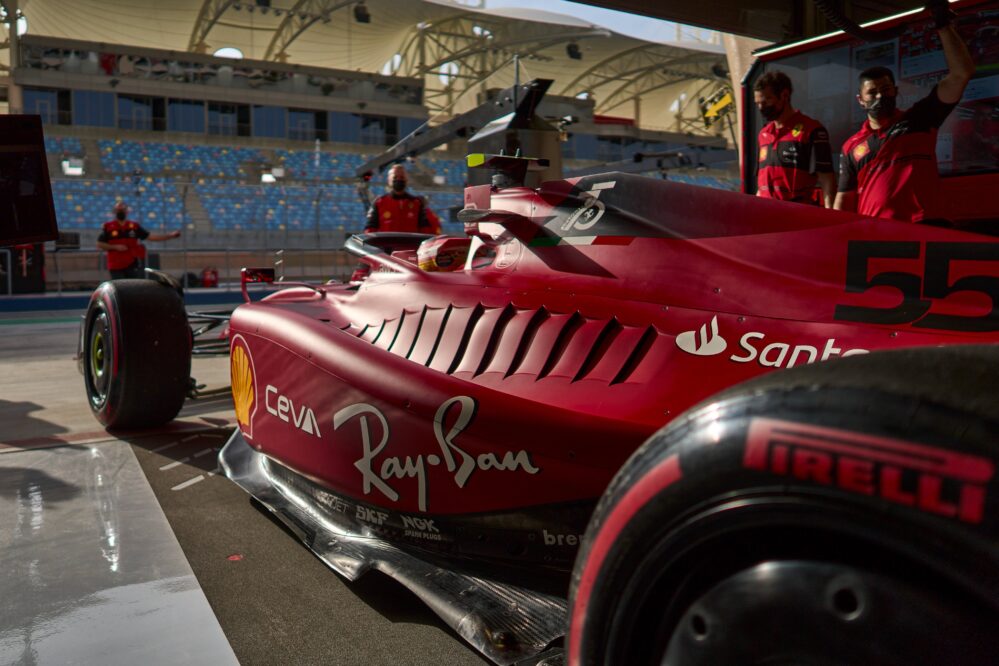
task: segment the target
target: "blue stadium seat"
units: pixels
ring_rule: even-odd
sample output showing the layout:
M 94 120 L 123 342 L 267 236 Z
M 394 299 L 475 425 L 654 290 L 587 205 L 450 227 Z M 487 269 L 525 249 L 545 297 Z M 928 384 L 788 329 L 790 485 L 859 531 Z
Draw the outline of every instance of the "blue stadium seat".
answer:
M 59 227 L 67 230 L 80 229 L 97 229 L 104 222 L 111 219 L 113 207 L 118 200 L 124 200 L 130 207 L 130 217 L 139 222 L 149 230 L 178 229 L 190 223 L 190 218 L 184 211 L 182 196 L 173 182 L 157 179 L 143 183 L 138 192 L 132 183 L 126 181 L 64 180 L 52 180 L 53 198 Z

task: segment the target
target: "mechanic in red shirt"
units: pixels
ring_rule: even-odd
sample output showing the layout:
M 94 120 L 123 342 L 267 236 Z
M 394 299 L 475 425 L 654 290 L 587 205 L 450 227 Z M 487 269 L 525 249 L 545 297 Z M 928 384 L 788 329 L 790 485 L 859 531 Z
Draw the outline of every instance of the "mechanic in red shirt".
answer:
M 380 231 L 415 232 L 441 234 L 439 218 L 431 213 L 422 197 L 415 196 L 406 191 L 408 178 L 405 168 L 399 163 L 390 168 L 387 179 L 390 192 L 377 198 L 369 210 L 364 233 Z
M 935 148 L 938 129 L 959 101 L 976 68 L 971 56 L 951 23 L 954 15 L 943 1 L 931 5 L 949 72 L 927 95 L 904 112 L 895 107 L 898 91 L 892 71 L 883 67 L 872 67 L 860 73 L 860 92 L 856 99 L 867 112 L 868 118 L 859 131 L 844 143 L 840 166 L 839 185 L 834 208 L 870 216 L 913 222 L 947 224 L 945 203 L 939 198 L 940 184 Z
M 787 75 L 777 70 L 765 74 L 754 84 L 754 102 L 768 123 L 761 129 L 758 139 L 758 196 L 801 203 L 816 204 L 832 207 L 836 186 L 828 133 L 821 123 L 793 108 L 791 104 L 792 83 Z M 815 191 L 818 184 L 820 192 Z
M 144 278 L 142 262 L 146 255 L 141 240 L 161 241 L 180 237 L 180 231 L 174 231 L 164 234 L 152 234 L 136 222 L 127 219 L 128 207 L 124 202 L 119 201 L 114 207 L 115 218 L 104 223 L 96 244 L 98 248 L 106 251 L 108 268 L 112 279 Z

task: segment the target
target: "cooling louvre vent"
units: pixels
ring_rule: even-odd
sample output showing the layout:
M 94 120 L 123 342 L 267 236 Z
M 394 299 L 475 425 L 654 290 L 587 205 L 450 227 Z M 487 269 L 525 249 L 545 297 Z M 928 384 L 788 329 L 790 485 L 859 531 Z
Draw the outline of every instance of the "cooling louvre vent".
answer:
M 491 309 L 478 303 L 472 307 L 425 308 L 421 310 L 403 311 L 398 317 L 367 325 L 350 324 L 344 330 L 394 354 L 448 374 L 475 377 L 496 372 L 505 378 L 524 375 L 540 380 L 550 377 L 566 377 L 574 381 L 585 379 L 604 381 L 610 385 L 626 382 L 663 341 L 654 326 L 640 327 L 622 325 L 615 317 L 609 320 L 589 319 L 578 313 L 554 313 L 543 307 L 535 310 L 521 310 L 509 305 Z

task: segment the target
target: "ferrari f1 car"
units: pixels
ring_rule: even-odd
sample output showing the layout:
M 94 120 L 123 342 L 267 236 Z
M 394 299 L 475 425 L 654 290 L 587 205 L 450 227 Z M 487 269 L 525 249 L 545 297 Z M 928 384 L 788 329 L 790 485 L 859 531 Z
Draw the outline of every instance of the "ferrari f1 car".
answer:
M 470 186 L 461 215 L 468 237 L 447 242 L 419 235 L 358 235 L 347 246 L 372 272 L 361 282 L 292 286 L 236 308 L 228 324 L 233 398 L 239 426 L 219 457 L 227 475 L 286 523 L 329 566 L 351 580 L 375 568 L 411 587 L 465 639 L 497 663 L 643 664 L 798 663 L 995 663 L 998 600 L 995 373 L 999 332 L 999 241 L 957 230 L 891 222 L 618 173 L 518 186 L 533 161 L 494 155 L 477 161 L 515 184 Z M 143 424 L 174 417 L 188 385 L 191 339 L 184 309 L 175 291 L 153 281 L 104 283 L 95 294 L 84 327 L 86 381 L 94 410 L 109 427 L 129 422 L 148 405 L 167 405 Z

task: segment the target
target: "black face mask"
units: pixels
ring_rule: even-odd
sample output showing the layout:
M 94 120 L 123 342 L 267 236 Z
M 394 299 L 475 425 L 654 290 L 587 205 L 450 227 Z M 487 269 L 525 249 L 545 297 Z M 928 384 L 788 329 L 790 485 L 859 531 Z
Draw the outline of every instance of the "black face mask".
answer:
M 126 212 L 124 211 L 120 211 L 116 212 L 116 217 L 117 219 L 122 221 L 126 219 Z
M 393 180 L 391 184 L 392 190 L 399 193 L 405 191 L 407 183 L 403 180 Z
M 760 107 L 760 114 L 768 121 L 774 121 L 782 114 L 784 110 L 783 108 L 779 108 L 775 105 L 770 105 L 766 106 Z
M 886 118 L 892 115 L 896 109 L 896 96 L 882 96 L 865 104 L 866 109 L 869 117 L 875 119 L 882 118 Z

